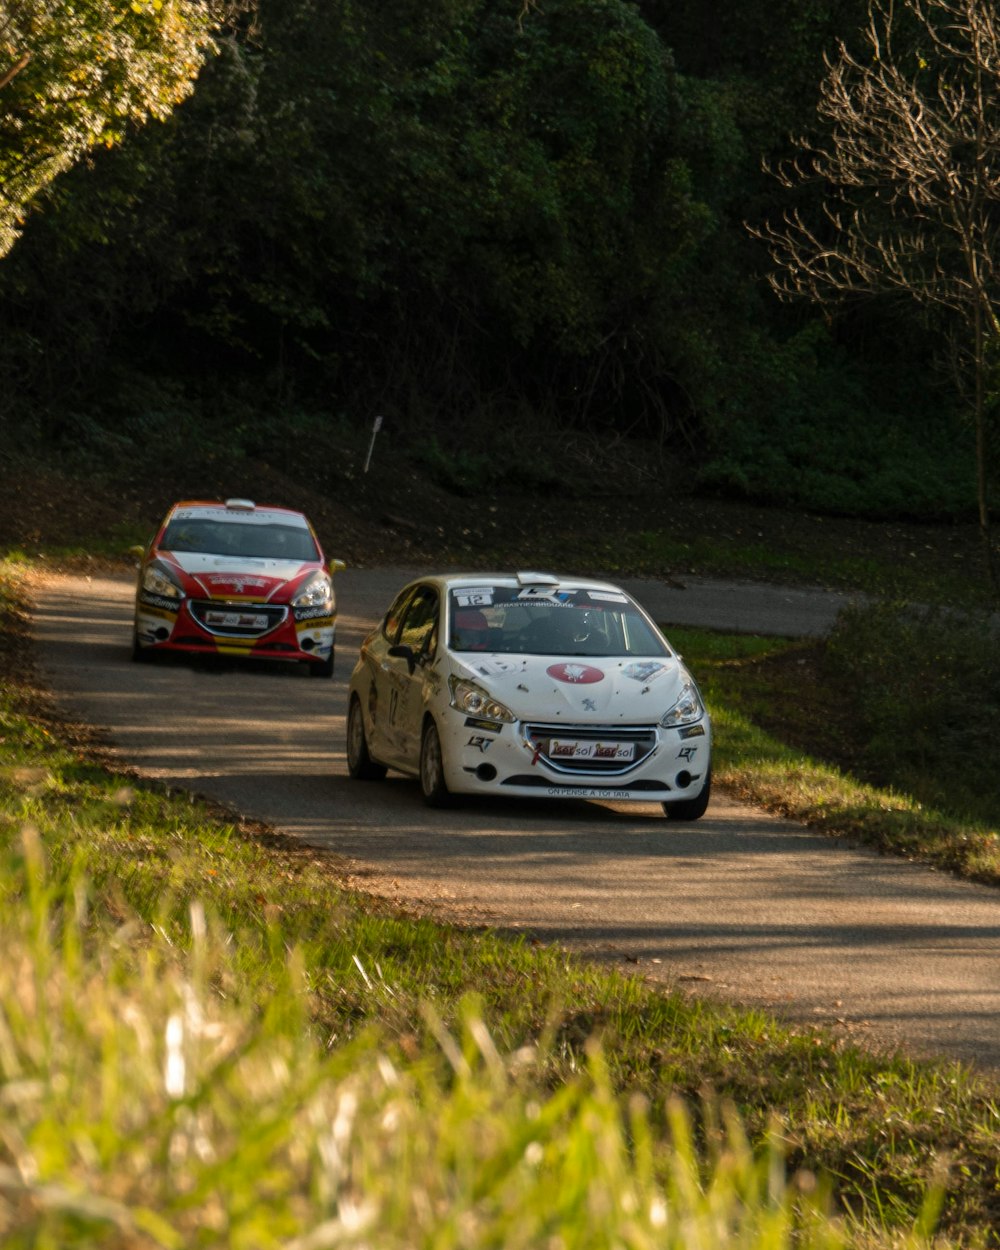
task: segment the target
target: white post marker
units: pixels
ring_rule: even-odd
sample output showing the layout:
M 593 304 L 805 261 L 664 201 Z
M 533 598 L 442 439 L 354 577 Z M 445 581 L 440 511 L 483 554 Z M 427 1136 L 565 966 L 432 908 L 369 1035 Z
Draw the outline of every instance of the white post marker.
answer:
M 364 473 L 368 472 L 369 468 L 376 436 L 382 427 L 383 421 L 383 417 L 379 415 L 374 418 L 370 441 L 363 471 Z

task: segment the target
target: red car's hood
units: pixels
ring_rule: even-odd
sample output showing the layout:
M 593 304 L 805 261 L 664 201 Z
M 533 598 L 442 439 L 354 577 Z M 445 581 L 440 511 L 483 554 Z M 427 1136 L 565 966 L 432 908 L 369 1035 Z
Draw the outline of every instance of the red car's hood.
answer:
M 186 592 L 199 597 L 230 600 L 237 599 L 271 600 L 284 587 L 321 568 L 319 563 L 273 559 L 238 557 L 200 553 L 177 553 L 161 551 L 159 555 L 182 574 Z

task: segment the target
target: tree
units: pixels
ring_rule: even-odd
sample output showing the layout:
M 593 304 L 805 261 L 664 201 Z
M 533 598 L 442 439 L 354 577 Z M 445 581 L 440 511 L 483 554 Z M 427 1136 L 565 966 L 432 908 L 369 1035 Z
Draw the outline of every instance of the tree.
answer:
M 116 144 L 123 138 L 127 125 L 165 117 L 189 92 L 204 61 L 214 48 L 212 35 L 223 15 L 221 7 L 185 0 L 0 0 L 0 256 L 7 254 L 18 236 L 25 215 L 38 193 L 89 149 Z
M 530 405 L 543 389 L 559 387 L 559 405 L 586 424 L 620 419 L 626 385 L 637 393 L 630 405 L 653 430 L 673 419 L 660 384 L 664 322 L 680 320 L 678 287 L 711 223 L 690 186 L 680 132 L 680 109 L 670 57 L 629 5 L 618 0 L 554 0 L 523 10 L 522 0 L 383 0 L 375 6 L 343 0 L 264 0 L 254 43 L 227 42 L 201 78 L 194 98 L 163 127 L 149 128 L 136 142 L 66 179 L 56 249 L 68 250 L 68 215 L 84 228 L 104 214 L 112 244 L 77 268 L 85 309 L 105 295 L 116 304 L 118 346 L 137 321 L 137 294 L 159 299 L 157 338 L 142 336 L 161 367 L 172 326 L 187 364 L 195 340 L 214 358 L 259 364 L 302 394 L 311 376 L 324 393 L 372 395 L 382 411 L 389 396 L 419 395 L 421 412 L 465 411 L 477 395 L 516 395 L 505 406 Z M 76 193 L 105 197 L 93 210 L 65 203 Z M 33 250 L 57 212 L 24 240 Z
M 800 158 L 777 172 L 790 191 L 817 181 L 824 187 L 824 213 L 817 222 L 793 207 L 780 224 L 753 231 L 767 242 L 777 267 L 770 280 L 779 294 L 824 303 L 858 294 L 897 293 L 951 315 L 958 358 L 971 380 L 967 398 L 975 433 L 978 518 L 989 579 L 995 593 L 999 590 L 990 527 L 990 473 L 993 448 L 994 373 L 1000 339 L 1000 23 L 992 0 L 871 0 L 863 40 L 865 55 L 856 55 L 841 41 L 822 81 L 818 114 L 828 127 L 827 138 L 816 144 L 800 139 Z

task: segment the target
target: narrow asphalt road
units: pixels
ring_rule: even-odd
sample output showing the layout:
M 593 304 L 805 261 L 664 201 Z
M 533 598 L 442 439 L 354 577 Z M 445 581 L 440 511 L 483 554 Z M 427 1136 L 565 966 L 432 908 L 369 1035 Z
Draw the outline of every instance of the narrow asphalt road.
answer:
M 657 806 L 483 799 L 443 813 L 424 808 L 415 782 L 391 775 L 384 783 L 353 783 L 347 775 L 343 746 L 346 683 L 361 638 L 409 575 L 400 570 L 350 570 L 337 578 L 340 613 L 337 672 L 332 682 L 312 680 L 298 668 L 185 661 L 136 666 L 130 662 L 131 578 L 50 576 L 38 589 L 34 620 L 43 672 L 68 711 L 102 729 L 123 760 L 143 771 L 223 802 L 339 857 L 357 885 L 400 901 L 429 903 L 445 915 L 527 933 L 695 993 L 763 1008 L 803 1025 L 821 1024 L 863 1043 L 1000 1068 L 1000 893 L 904 862 L 847 846 L 717 795 L 703 821 L 688 826 L 667 822 Z M 842 600 L 831 594 L 690 579 L 684 590 L 652 582 L 626 583 L 660 621 L 781 634 L 819 634 L 828 629 Z

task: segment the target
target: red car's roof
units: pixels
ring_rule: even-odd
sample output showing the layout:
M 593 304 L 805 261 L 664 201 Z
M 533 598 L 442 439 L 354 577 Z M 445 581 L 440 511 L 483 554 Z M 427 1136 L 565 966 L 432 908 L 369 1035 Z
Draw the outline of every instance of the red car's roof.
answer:
M 208 508 L 219 509 L 232 515 L 237 516 L 245 512 L 278 512 L 304 518 L 305 514 L 298 510 L 276 505 L 254 503 L 252 508 L 229 507 L 226 500 L 211 500 L 197 499 L 177 501 L 168 509 L 168 515 L 180 509 L 195 508 Z

